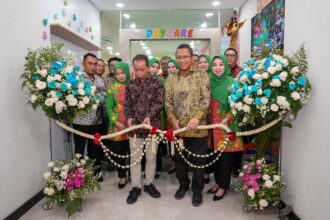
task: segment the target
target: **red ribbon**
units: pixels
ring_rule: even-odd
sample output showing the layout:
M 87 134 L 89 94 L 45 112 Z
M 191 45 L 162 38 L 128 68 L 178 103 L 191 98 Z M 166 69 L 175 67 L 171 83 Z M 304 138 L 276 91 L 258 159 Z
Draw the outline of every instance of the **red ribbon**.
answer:
M 234 141 L 236 138 L 236 132 L 233 131 L 228 133 L 228 137 L 230 141 Z
M 101 135 L 99 133 L 95 133 L 94 136 L 94 140 L 93 141 L 94 145 L 100 145 L 100 141 Z
M 170 142 L 173 142 L 175 139 L 174 134 L 172 129 L 168 129 L 166 133 L 165 134 L 166 139 Z
M 155 135 L 157 130 L 159 129 L 157 127 L 153 127 L 151 131 L 150 132 L 151 135 Z

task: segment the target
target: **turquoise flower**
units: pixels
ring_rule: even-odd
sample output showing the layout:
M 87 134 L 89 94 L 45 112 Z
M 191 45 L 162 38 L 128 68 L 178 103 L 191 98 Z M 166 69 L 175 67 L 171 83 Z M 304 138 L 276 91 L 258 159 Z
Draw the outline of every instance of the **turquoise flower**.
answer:
M 255 60 L 253 59 L 249 59 L 248 61 L 248 65 L 252 65 L 251 66 L 255 64 Z
M 280 80 L 280 76 L 278 75 L 274 75 L 273 78 L 274 79 Z
M 244 90 L 244 93 L 246 96 L 251 94 L 251 92 L 248 88 L 247 90 Z
M 230 98 L 232 101 L 236 102 L 238 99 L 236 95 L 231 95 Z
M 63 92 L 64 92 L 68 91 L 68 87 L 66 83 L 61 83 L 60 88 Z
M 60 91 L 56 91 L 56 95 L 58 98 L 62 97 L 62 93 Z
M 263 92 L 268 99 L 271 95 L 272 91 L 269 89 L 264 90 Z
M 39 75 L 38 74 L 34 74 L 32 78 L 35 82 L 36 81 L 40 79 Z
M 251 92 L 255 92 L 260 88 L 256 85 L 252 85 L 251 88 Z
M 55 76 L 53 75 L 57 74 L 57 69 L 51 69 L 49 73 L 51 76 Z
M 91 89 L 87 87 L 87 88 L 84 89 L 85 95 L 90 95 L 91 93 Z
M 253 77 L 253 75 L 255 75 L 257 71 L 254 69 L 252 69 L 249 73 L 249 77 Z
M 290 82 L 289 84 L 289 88 L 290 90 L 294 90 L 296 88 L 296 84 L 294 82 Z
M 48 82 L 48 87 L 52 89 L 55 89 L 57 84 L 55 81 L 50 81 L 52 82 Z
M 75 71 L 80 71 L 80 67 L 75 65 L 74 68 Z
M 303 77 L 299 77 L 297 81 L 298 85 L 305 86 L 306 82 L 305 78 Z
M 236 92 L 236 97 L 239 98 L 241 98 L 243 95 L 243 93 L 239 91 Z
M 79 94 L 78 91 L 79 90 L 74 89 L 73 91 L 72 89 L 72 94 L 73 96 L 77 96 Z
M 261 105 L 261 98 L 257 97 L 255 100 L 256 105 Z
M 261 86 L 263 82 L 261 81 L 263 80 L 258 79 L 260 80 L 256 80 L 255 85 L 260 86 Z
M 85 89 L 86 88 L 90 88 L 91 86 L 91 82 L 89 81 L 85 81 L 84 84 Z

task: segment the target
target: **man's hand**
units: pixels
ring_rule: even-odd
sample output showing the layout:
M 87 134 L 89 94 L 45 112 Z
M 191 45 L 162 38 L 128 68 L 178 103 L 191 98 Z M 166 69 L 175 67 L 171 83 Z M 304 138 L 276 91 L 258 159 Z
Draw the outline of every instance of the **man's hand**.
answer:
M 175 119 L 172 119 L 171 123 L 172 125 L 173 130 L 178 130 L 179 128 L 179 120 Z
M 128 127 L 134 126 L 132 124 L 132 123 L 134 119 L 133 118 L 129 118 L 127 121 L 127 123 Z
M 200 120 L 199 122 L 199 119 L 195 118 L 192 118 L 188 123 L 187 125 L 187 129 L 190 130 L 196 129 L 199 124 Z
M 150 117 L 146 117 L 143 122 L 143 124 L 151 125 L 150 124 Z

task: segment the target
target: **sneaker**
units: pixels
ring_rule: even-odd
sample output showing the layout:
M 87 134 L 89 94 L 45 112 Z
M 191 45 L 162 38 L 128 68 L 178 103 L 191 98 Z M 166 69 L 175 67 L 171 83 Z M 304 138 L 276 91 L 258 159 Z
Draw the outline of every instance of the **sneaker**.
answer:
M 128 195 L 127 202 L 128 204 L 132 204 L 136 202 L 138 198 L 141 194 L 141 189 L 137 188 L 138 187 L 133 187 L 133 188 L 129 193 L 129 197 Z
M 159 192 L 153 184 L 149 184 L 151 185 L 145 185 L 144 188 L 144 192 L 146 192 L 153 198 L 160 198 L 161 196 L 160 192 Z

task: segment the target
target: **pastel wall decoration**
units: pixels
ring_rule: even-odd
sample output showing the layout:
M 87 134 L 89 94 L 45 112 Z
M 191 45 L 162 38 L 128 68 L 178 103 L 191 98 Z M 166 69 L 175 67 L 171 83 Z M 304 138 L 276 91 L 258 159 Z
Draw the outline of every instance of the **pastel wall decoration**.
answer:
M 48 39 L 48 35 L 46 31 L 43 31 L 42 38 L 43 40 L 47 40 Z
M 46 26 L 48 25 L 48 19 L 46 18 L 45 17 L 42 21 L 43 25 Z
M 63 17 L 66 16 L 66 12 L 64 8 L 62 10 L 62 15 Z
M 76 15 L 74 13 L 73 17 L 73 21 L 76 21 L 77 19 Z
M 56 12 L 53 16 L 54 20 L 56 21 L 58 18 L 58 14 Z

